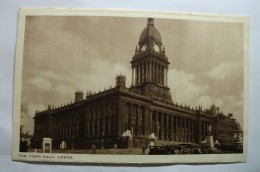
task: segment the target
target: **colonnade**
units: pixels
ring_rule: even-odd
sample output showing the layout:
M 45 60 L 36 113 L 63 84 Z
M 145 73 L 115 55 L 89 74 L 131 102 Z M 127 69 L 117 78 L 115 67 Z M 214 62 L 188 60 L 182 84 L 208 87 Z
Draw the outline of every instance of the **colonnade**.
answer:
M 158 110 L 153 110 L 148 107 L 136 103 L 124 102 L 120 107 L 120 114 L 117 114 L 117 108 L 113 102 L 109 103 L 106 103 L 95 106 L 86 107 L 84 112 L 84 114 L 77 113 L 59 114 L 53 117 L 44 119 L 38 118 L 35 122 L 35 136 L 40 142 L 43 137 L 51 137 L 55 140 L 70 140 L 81 139 L 82 136 L 86 138 L 109 136 L 116 136 L 130 129 L 132 136 L 147 136 L 154 133 L 158 140 L 181 142 L 199 142 L 207 138 L 209 125 L 211 125 L 211 121 L 206 119 L 198 119 L 192 115 L 191 117 Z
M 110 103 L 106 104 L 102 104 L 97 107 L 89 107 L 86 109 L 85 118 L 85 127 L 84 136 L 87 137 L 95 137 L 112 136 L 117 134 L 116 115 L 116 108 L 114 104 L 115 103 Z
M 153 61 L 146 61 L 139 64 L 135 66 L 132 66 L 132 85 L 138 85 L 146 81 L 152 81 L 158 83 L 162 85 L 168 85 L 167 77 L 168 75 L 168 68 L 161 64 L 157 62 Z
M 137 136 L 144 136 L 148 133 L 146 133 L 147 124 L 145 123 L 146 119 L 146 114 L 148 109 L 144 106 L 136 104 L 130 103 L 128 102 L 123 105 L 124 122 L 124 126 L 123 130 L 124 132 L 128 130 L 130 130 L 132 135 Z
M 54 140 L 70 140 L 79 139 L 79 131 L 80 125 L 79 114 L 75 114 L 63 115 L 62 114 L 58 116 L 53 118 L 52 136 Z
M 34 132 L 34 136 L 37 140 L 42 141 L 42 138 L 45 137 L 46 137 L 48 129 L 47 120 L 47 118 L 40 118 L 42 119 L 37 119 L 35 122 Z
M 196 134 L 196 119 L 181 116 L 158 111 L 152 111 L 152 131 L 159 140 L 166 140 L 178 142 L 195 142 Z

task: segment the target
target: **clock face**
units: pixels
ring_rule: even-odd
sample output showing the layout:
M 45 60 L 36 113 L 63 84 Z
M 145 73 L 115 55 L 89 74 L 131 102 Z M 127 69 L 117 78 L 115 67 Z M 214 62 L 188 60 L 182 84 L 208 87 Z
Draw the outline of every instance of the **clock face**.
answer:
M 145 51 L 146 49 L 146 45 L 145 44 L 141 47 L 141 51 Z
M 155 51 L 158 52 L 160 51 L 160 49 L 158 45 L 156 43 L 154 46 Z

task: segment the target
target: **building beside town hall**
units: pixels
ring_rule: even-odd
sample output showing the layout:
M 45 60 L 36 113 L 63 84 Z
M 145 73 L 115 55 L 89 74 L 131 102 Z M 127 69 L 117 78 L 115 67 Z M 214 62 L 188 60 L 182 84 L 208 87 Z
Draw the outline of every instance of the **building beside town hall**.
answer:
M 186 143 L 200 143 L 204 141 L 209 133 L 209 126 L 211 129 L 210 135 L 222 145 L 234 145 L 234 131 L 236 130 L 237 124 L 232 114 L 225 115 L 213 104 L 211 108 L 204 110 L 200 107 L 193 108 L 173 103 L 167 80 L 169 62 L 162 44 L 162 40 L 159 31 L 155 28 L 153 19 L 149 17 L 147 26 L 142 32 L 137 46 L 131 61 L 132 71 L 132 81 L 130 89 L 126 87 L 126 77 L 122 75 L 116 76 L 116 82 L 115 87 L 96 93 L 88 92 L 85 97 L 82 91 L 75 92 L 75 101 L 59 107 L 48 106 L 48 109 L 44 111 L 37 111 L 34 118 L 35 122 L 33 141 L 34 147 L 40 147 L 44 137 L 52 138 L 54 148 L 59 148 L 62 141 L 66 141 L 66 148 L 82 149 L 89 148 L 94 145 L 98 148 L 109 148 L 116 147 L 120 148 L 137 147 L 142 147 L 144 143 L 143 140 L 149 136 L 154 135 L 156 138 L 155 144 Z M 126 131 L 131 132 L 132 138 L 123 136 Z

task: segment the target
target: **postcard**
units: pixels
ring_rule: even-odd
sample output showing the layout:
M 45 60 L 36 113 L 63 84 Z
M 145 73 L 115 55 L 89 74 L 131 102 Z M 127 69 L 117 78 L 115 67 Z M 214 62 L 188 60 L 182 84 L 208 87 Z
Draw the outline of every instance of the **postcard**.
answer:
M 13 137 L 12 160 L 25 161 L 78 163 L 149 164 L 247 162 L 248 76 L 248 17 L 223 15 L 150 11 L 94 9 L 20 9 L 19 14 L 14 84 L 13 123 Z

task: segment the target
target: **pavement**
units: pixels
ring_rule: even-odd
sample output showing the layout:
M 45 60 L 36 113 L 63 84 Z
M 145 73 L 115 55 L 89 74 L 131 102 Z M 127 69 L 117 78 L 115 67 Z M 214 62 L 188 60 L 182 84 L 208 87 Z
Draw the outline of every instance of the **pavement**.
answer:
M 56 149 L 52 150 L 52 153 L 56 153 L 71 154 L 108 154 L 125 155 L 143 155 L 142 148 L 130 148 L 128 149 L 94 149 L 96 150 L 90 149 Z M 28 152 L 35 152 L 35 151 L 39 153 L 42 152 L 41 149 L 29 149 Z M 150 149 L 146 149 L 145 152 L 146 156 L 148 154 L 149 150 Z

